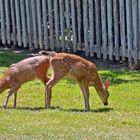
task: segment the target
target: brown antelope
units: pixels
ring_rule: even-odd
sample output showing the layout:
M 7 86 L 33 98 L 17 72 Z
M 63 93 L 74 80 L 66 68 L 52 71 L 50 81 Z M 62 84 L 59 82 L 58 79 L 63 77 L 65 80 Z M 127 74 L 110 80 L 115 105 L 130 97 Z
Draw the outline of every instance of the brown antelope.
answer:
M 103 83 L 97 71 L 96 66 L 92 63 L 86 60 L 79 56 L 71 54 L 63 53 L 58 53 L 52 52 L 42 51 L 39 53 L 46 55 L 50 55 L 50 67 L 52 67 L 53 74 L 51 79 L 47 82 L 46 87 L 46 96 L 47 94 L 46 101 L 46 108 L 50 108 L 51 106 L 51 101 L 52 87 L 61 79 L 66 76 L 73 79 L 77 81 L 79 85 L 83 95 L 84 96 L 85 108 L 88 112 L 90 110 L 89 99 L 89 85 L 94 86 L 100 98 L 104 105 L 108 105 L 108 99 L 109 95 L 108 88 L 110 84 L 110 79 L 108 79 Z
M 17 92 L 21 85 L 26 82 L 33 80 L 36 78 L 40 79 L 44 84 L 45 86 L 46 84 L 46 83 L 49 79 L 46 75 L 49 65 L 49 59 L 48 57 L 43 55 L 38 55 L 40 56 L 36 56 L 28 58 L 27 58 L 15 64 L 13 64 L 9 67 L 4 76 L 0 81 L 0 93 L 1 93 L 7 89 L 10 89 L 8 95 L 4 104 L 3 107 L 6 108 L 9 98 L 13 93 L 14 95 L 14 107 L 16 107 L 16 104 Z M 46 104 L 46 101 L 45 102 Z

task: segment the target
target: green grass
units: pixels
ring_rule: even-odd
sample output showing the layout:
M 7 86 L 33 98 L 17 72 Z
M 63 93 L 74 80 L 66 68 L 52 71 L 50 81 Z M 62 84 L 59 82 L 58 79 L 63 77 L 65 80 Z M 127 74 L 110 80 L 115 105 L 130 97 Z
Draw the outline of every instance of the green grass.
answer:
M 119 69 L 99 69 L 100 74 L 104 81 L 108 76 L 112 78 L 112 82 L 109 91 L 110 91 L 109 106 L 108 107 L 104 107 L 101 102 L 93 87 L 90 88 L 90 100 L 91 112 L 84 112 L 84 102 L 83 97 L 77 84 L 73 81 L 65 79 L 62 80 L 53 88 L 52 105 L 55 109 L 48 110 L 44 109 L 44 86 L 41 82 L 37 80 L 24 84 L 19 91 L 17 103 L 17 108 L 12 108 L 13 102 L 13 98 L 10 98 L 7 109 L 2 109 L 2 106 L 6 98 L 7 92 L 6 91 L 0 95 L 0 139 L 13 140 L 17 140 L 21 139 L 30 140 L 36 139 L 43 140 L 96 140 L 140 140 L 140 72 L 138 71 L 129 72 L 126 68 Z M 4 72 L 9 65 L 26 57 L 26 54 L 21 54 L 7 53 L 0 51 L 0 78 L 3 76 Z

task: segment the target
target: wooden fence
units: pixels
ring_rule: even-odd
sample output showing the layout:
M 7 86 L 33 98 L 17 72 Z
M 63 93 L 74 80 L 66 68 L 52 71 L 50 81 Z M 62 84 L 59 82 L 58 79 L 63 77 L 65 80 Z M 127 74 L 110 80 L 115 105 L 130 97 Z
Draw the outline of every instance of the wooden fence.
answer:
M 136 64 L 139 58 L 140 60 L 140 0 L 0 0 L 0 39 L 1 43 L 5 45 L 9 44 L 14 46 L 25 47 L 23 48 L 29 47 L 29 49 L 35 49 L 44 48 L 54 50 L 70 51 L 71 50 L 75 52 L 78 50 L 84 50 L 86 56 L 97 56 L 98 58 L 102 58 L 112 60 L 120 60 L 124 61 L 127 57 L 130 66 L 131 66 L 133 59 Z

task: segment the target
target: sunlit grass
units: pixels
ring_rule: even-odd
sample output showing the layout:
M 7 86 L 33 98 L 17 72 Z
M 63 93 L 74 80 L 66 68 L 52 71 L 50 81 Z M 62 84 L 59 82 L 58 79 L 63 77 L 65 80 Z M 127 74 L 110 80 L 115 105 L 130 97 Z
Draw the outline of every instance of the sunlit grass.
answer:
M 48 139 L 53 140 L 57 139 L 72 140 L 83 140 L 87 139 L 92 140 L 100 140 L 104 139 L 117 140 L 132 140 L 130 139 L 139 140 L 140 138 L 140 72 L 138 71 L 129 72 L 125 67 L 121 69 L 100 69 L 99 72 L 104 81 L 108 77 L 112 77 L 112 82 L 109 91 L 110 91 L 109 106 L 108 107 L 104 107 L 101 102 L 93 87 L 90 88 L 90 100 L 91 112 L 84 112 L 84 102 L 83 97 L 80 91 L 78 84 L 73 81 L 66 79 L 61 80 L 53 89 L 52 105 L 55 109 L 48 110 L 44 109 L 44 97 L 45 87 L 41 82 L 37 80 L 24 84 L 19 91 L 17 102 L 17 108 L 12 108 L 13 104 L 13 98 L 11 97 L 8 104 L 8 109 L 4 110 L 2 106 L 6 98 L 7 92 L 0 94 L 0 139 L 12 140 L 27 139 L 41 139 L 45 140 Z M 18 54 L 10 53 L 0 52 L 0 78 L 3 76 L 4 72 L 11 63 L 14 63 L 27 56 L 24 54 L 16 55 Z

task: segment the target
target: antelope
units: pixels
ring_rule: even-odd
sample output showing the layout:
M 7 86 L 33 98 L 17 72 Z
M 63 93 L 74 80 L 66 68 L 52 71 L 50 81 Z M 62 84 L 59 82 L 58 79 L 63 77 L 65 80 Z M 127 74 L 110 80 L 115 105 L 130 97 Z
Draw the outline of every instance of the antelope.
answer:
M 97 71 L 96 65 L 87 60 L 77 55 L 65 53 L 59 53 L 44 51 L 45 50 L 39 52 L 41 53 L 39 54 L 48 55 L 50 56 L 50 66 L 52 69 L 52 76 L 50 80 L 46 83 L 46 108 L 51 108 L 51 102 L 52 88 L 58 81 L 66 76 L 67 77 L 76 81 L 79 85 L 83 95 L 84 96 L 85 110 L 88 111 L 90 110 L 89 99 L 89 86 L 94 86 L 101 100 L 105 106 L 108 105 L 108 99 L 109 95 L 108 88 L 110 84 L 110 79 L 108 79 L 103 83 L 101 78 Z
M 13 93 L 14 95 L 14 102 L 13 106 L 16 107 L 17 93 L 22 84 L 35 79 L 36 78 L 40 80 L 46 85 L 46 82 L 50 80 L 49 79 L 46 75 L 47 71 L 48 71 L 49 63 L 49 58 L 46 56 L 42 55 L 38 55 L 33 57 L 27 58 L 15 64 L 12 64 L 7 70 L 4 76 L 0 81 L 0 93 L 1 93 L 7 89 L 10 89 L 5 102 L 3 106 L 5 109 L 7 106 L 7 105 L 9 98 Z

